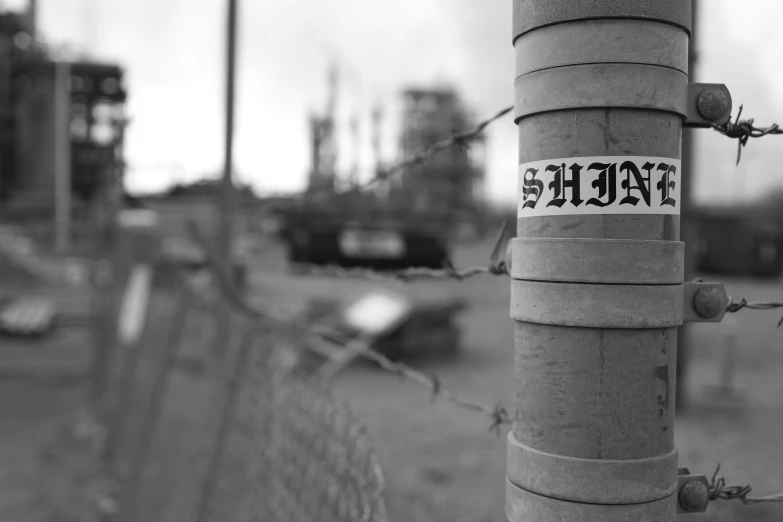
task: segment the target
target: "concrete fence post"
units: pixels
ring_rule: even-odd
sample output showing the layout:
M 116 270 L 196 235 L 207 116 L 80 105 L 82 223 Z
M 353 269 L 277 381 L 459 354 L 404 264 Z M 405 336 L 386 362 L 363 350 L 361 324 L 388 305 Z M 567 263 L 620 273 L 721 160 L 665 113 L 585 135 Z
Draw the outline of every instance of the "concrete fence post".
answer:
M 96 399 L 99 417 L 108 430 L 104 456 L 111 464 L 118 437 L 116 427 L 125 414 L 123 403 L 129 382 L 135 369 L 132 362 L 139 352 L 135 348 L 147 317 L 147 308 L 151 295 L 153 279 L 153 268 L 158 251 L 157 228 L 157 215 L 147 210 L 127 210 L 117 213 L 114 225 L 116 237 L 110 257 L 109 281 L 104 290 L 107 294 L 102 302 L 106 307 L 101 315 L 102 327 L 101 345 L 96 347 L 93 375 L 99 382 L 93 387 L 93 393 L 100 394 Z
M 511 315 L 515 322 L 516 414 L 508 440 L 506 515 L 509 521 L 674 522 L 677 516 L 678 462 L 673 440 L 677 328 L 683 321 L 683 245 L 679 240 L 682 127 L 688 112 L 688 51 L 691 4 L 689 0 L 595 0 L 587 3 L 568 0 L 513 0 L 513 40 L 516 54 L 515 115 L 519 136 L 518 232 L 512 248 Z

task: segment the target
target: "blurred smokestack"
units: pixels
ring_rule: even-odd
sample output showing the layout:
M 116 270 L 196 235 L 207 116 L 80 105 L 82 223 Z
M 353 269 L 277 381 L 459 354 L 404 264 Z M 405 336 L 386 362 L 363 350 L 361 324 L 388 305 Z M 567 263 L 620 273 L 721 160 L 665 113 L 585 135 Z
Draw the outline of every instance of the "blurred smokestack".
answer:
M 36 41 L 37 37 L 37 6 L 38 0 L 28 0 L 27 16 L 29 21 L 29 27 L 30 35 L 33 41 Z
M 351 119 L 350 123 L 350 127 L 352 143 L 352 153 L 353 159 L 349 176 L 349 182 L 352 188 L 358 186 L 359 182 L 360 156 L 360 131 L 358 114 L 354 114 Z

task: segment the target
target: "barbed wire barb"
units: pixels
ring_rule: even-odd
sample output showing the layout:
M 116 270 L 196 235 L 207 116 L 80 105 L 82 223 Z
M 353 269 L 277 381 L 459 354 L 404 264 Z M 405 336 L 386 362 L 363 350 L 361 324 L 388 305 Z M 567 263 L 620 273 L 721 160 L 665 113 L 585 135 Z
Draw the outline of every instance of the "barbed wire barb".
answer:
M 490 256 L 490 261 L 489 266 L 490 272 L 494 275 L 510 275 L 510 268 L 506 260 L 502 257 L 506 249 L 506 237 L 508 225 L 507 221 L 503 221 L 493 246 Z
M 735 313 L 744 308 L 755 310 L 771 310 L 781 308 L 783 308 L 783 302 L 750 302 L 743 298 L 736 302 L 734 302 L 733 298 L 729 296 L 729 302 L 726 308 L 726 313 Z M 779 329 L 783 324 L 783 318 L 782 316 L 777 325 Z
M 508 414 L 506 409 L 498 403 L 492 413 L 492 423 L 490 426 L 488 431 L 493 432 L 499 436 L 501 426 L 505 424 L 511 424 L 511 420 Z
M 436 401 L 442 387 L 442 384 L 440 380 L 435 374 L 429 376 L 432 382 L 432 390 L 431 399 L 433 403 Z
M 744 105 L 740 105 L 737 115 L 733 123 L 731 120 L 722 125 L 712 125 L 712 128 L 718 132 L 730 138 L 738 140 L 738 148 L 736 165 L 740 163 L 742 149 L 746 145 L 750 138 L 757 138 L 771 134 L 778 135 L 783 133 L 783 129 L 779 128 L 778 124 L 774 124 L 768 127 L 761 128 L 754 126 L 754 119 L 740 120 Z
M 714 501 L 718 499 L 727 500 L 733 500 L 738 499 L 744 504 L 753 504 L 771 502 L 783 502 L 783 493 L 776 494 L 759 497 L 747 497 L 753 488 L 749 485 L 742 486 L 738 485 L 727 485 L 724 476 L 718 476 L 720 468 L 720 464 L 718 464 L 711 480 L 709 488 L 710 500 Z

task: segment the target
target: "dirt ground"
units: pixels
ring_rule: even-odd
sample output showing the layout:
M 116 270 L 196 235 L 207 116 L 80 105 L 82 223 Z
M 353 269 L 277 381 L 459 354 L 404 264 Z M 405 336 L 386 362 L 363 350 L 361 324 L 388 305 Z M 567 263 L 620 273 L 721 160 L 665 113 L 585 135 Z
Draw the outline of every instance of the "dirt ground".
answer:
M 350 402 L 369 428 L 387 480 L 387 504 L 390 521 L 473 522 L 504 520 L 505 431 L 499 436 L 488 432 L 489 419 L 478 413 L 465 411 L 443 401 L 433 401 L 426 390 L 368 365 L 357 365 L 339 374 L 334 384 L 338 395 Z M 680 465 L 710 476 L 718 462 L 729 483 L 753 485 L 753 494 L 762 495 L 783 492 L 783 378 L 783 328 L 775 329 L 782 311 L 743 311 L 721 324 L 702 324 L 691 327 L 692 349 L 688 385 L 689 409 L 677 419 L 675 435 L 680 454 Z M 31 522 L 86 521 L 82 509 L 90 464 L 76 457 L 83 448 L 66 430 L 84 406 L 87 382 L 74 378 L 63 380 L 11 379 L 7 376 L 0 380 L 0 521 Z M 470 307 L 462 314 L 463 350 L 456 360 L 419 363 L 417 368 L 438 375 L 444 387 L 492 406 L 499 401 L 511 408 L 514 389 L 512 369 L 513 329 L 508 310 L 509 294 L 507 279 L 485 276 L 463 281 L 436 281 L 412 284 L 318 279 L 280 274 L 276 269 L 257 269 L 250 276 L 255 298 L 282 308 L 298 309 L 308 297 L 350 295 L 375 286 L 388 286 L 420 300 L 467 299 Z M 682 520 L 783 522 L 783 504 L 744 505 L 737 501 L 715 501 L 705 515 L 689 515 Z M 722 279 L 731 295 L 756 300 L 783 300 L 783 282 L 770 283 Z M 734 382 L 738 398 L 726 399 L 715 392 L 724 355 L 733 339 L 735 346 Z M 455 263 L 460 267 L 485 263 L 490 247 L 484 244 L 460 249 Z

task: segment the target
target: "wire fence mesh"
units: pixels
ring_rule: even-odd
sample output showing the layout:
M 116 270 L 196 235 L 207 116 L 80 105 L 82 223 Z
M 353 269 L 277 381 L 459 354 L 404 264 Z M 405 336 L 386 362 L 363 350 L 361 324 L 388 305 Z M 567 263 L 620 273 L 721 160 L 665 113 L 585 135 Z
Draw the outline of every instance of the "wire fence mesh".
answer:
M 136 345 L 116 345 L 105 397 L 105 439 L 102 449 L 108 479 L 98 501 L 104 519 L 118 522 L 191 520 L 201 522 L 225 520 L 316 521 L 386 521 L 383 497 L 383 477 L 368 434 L 348 405 L 335 399 L 324 381 L 296 367 L 294 334 L 278 322 L 262 321 L 238 312 L 224 315 L 229 323 L 222 324 L 218 311 L 232 306 L 213 291 L 195 290 L 180 276 L 172 291 L 157 284 L 149 308 L 146 330 Z

